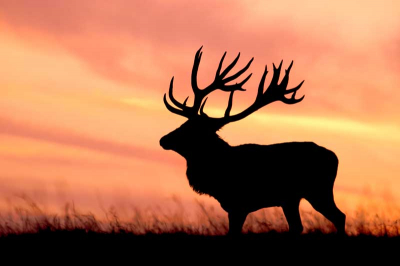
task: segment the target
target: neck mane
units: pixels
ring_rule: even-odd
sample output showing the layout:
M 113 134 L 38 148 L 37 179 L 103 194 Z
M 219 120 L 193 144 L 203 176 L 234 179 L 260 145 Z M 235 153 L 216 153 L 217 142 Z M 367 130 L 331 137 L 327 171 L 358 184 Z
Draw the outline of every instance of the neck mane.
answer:
M 195 164 L 203 162 L 209 160 L 214 160 L 213 158 L 220 156 L 224 153 L 228 151 L 231 146 L 225 141 L 216 133 L 204 137 L 195 143 L 193 147 L 189 148 L 185 154 L 181 154 L 187 161 L 188 165 L 191 164 Z
M 205 136 L 200 140 L 199 140 L 194 147 L 187 149 L 191 151 L 184 155 L 187 162 L 187 169 L 186 173 L 189 183 L 193 190 L 200 194 L 206 194 L 216 197 L 219 190 L 219 183 L 217 180 L 221 176 L 215 173 L 216 166 L 224 162 L 228 158 L 231 151 L 231 146 L 218 135 L 215 133 L 209 136 Z

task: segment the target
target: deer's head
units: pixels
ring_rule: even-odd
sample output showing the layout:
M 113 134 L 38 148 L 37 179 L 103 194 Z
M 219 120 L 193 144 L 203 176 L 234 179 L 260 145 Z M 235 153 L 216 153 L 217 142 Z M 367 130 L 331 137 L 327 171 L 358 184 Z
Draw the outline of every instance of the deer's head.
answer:
M 257 97 L 252 105 L 243 111 L 234 115 L 229 115 L 232 108 L 233 95 L 236 90 L 244 91 L 243 86 L 250 78 L 252 74 L 250 74 L 240 82 L 229 85 L 226 84 L 236 79 L 246 71 L 251 65 L 253 58 L 249 61 L 247 65 L 236 73 L 227 77 L 230 70 L 235 66 L 239 59 L 240 53 L 221 73 L 222 65 L 227 52 L 222 57 L 218 67 L 214 81 L 204 89 L 199 89 L 197 82 L 197 74 L 202 54 L 201 48 L 196 52 L 191 78 L 191 83 L 194 96 L 193 106 L 187 106 L 188 96 L 183 103 L 176 100 L 173 95 L 173 82 L 174 78 L 171 79 L 168 96 L 170 100 L 176 107 L 172 106 L 167 100 L 167 94 L 164 95 L 164 104 L 170 112 L 186 117 L 188 120 L 178 128 L 161 138 L 160 145 L 167 150 L 173 150 L 182 155 L 195 148 L 206 145 L 212 135 L 217 137 L 216 133 L 220 128 L 227 124 L 244 118 L 266 105 L 275 101 L 281 101 L 286 104 L 294 104 L 303 100 L 304 96 L 297 99 L 295 98 L 297 90 L 301 87 L 304 81 L 294 88 L 287 89 L 289 75 L 293 62 L 293 60 L 289 66 L 280 84 L 278 84 L 282 63 L 277 67 L 273 64 L 273 74 L 272 81 L 268 87 L 264 92 L 264 85 L 266 76 L 268 72 L 266 66 L 259 85 Z M 217 89 L 231 93 L 230 94 L 227 108 L 223 117 L 217 118 L 208 116 L 203 110 L 207 100 L 206 96 Z M 288 94 L 292 94 L 288 99 L 284 96 Z

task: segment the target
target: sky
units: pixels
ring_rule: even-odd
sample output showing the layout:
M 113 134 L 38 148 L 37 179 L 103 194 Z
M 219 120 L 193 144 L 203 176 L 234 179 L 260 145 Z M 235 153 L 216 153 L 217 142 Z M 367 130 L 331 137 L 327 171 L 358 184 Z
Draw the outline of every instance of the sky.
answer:
M 297 95 L 306 95 L 301 103 L 290 105 L 276 102 L 264 107 L 243 120 L 225 126 L 218 134 L 231 145 L 249 143 L 268 144 L 292 141 L 312 141 L 335 152 L 339 159 L 339 169 L 334 189 L 335 198 L 339 207 L 345 210 L 366 202 L 399 203 L 400 141 L 400 7 L 399 1 L 255 1 L 212 0 L 196 1 L 132 1 L 20 0 L 12 1 L 0 0 L 0 210 L 29 197 L 45 208 L 61 208 L 63 202 L 74 201 L 76 206 L 92 210 L 111 205 L 122 206 L 154 204 L 164 206 L 171 198 L 178 197 L 187 203 L 197 199 L 218 205 L 213 198 L 195 195 L 185 177 L 186 161 L 176 153 L 163 150 L 159 145 L 159 139 L 185 122 L 185 118 L 172 114 L 165 107 L 162 100 L 174 76 L 174 92 L 177 100 L 193 99 L 190 78 L 195 53 L 203 45 L 203 54 L 198 74 L 199 86 L 203 88 L 212 82 L 221 57 L 226 50 L 225 63 L 231 62 L 240 51 L 241 57 L 235 69 L 240 69 L 254 56 L 254 60 L 247 73 L 254 73 L 245 86 L 246 92 L 235 92 L 232 113 L 240 112 L 253 102 L 265 65 L 269 68 L 283 60 L 284 69 L 294 60 L 288 87 L 293 87 L 305 80 Z M 207 103 L 205 112 L 214 116 L 222 115 L 227 103 L 227 95 L 216 90 Z M 266 80 L 268 85 L 272 76 L 271 71 Z

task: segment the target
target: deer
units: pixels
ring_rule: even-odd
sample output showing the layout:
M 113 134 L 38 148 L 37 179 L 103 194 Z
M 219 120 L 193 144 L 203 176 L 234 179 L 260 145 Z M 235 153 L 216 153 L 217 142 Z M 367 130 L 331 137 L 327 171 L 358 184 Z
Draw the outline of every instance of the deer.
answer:
M 199 195 L 208 195 L 216 199 L 222 208 L 228 215 L 228 235 L 241 235 L 244 223 L 249 213 L 268 207 L 281 207 L 288 226 L 288 232 L 292 235 L 299 235 L 304 231 L 299 210 L 301 199 L 307 200 L 316 211 L 320 213 L 334 225 L 337 234 L 345 235 L 345 224 L 346 216 L 335 204 L 333 189 L 337 173 L 339 160 L 334 152 L 313 142 L 287 142 L 265 145 L 249 143 L 235 146 L 231 146 L 216 133 L 229 123 L 241 120 L 265 106 L 278 101 L 291 105 L 301 102 L 306 95 L 296 99 L 296 93 L 303 84 L 304 80 L 296 87 L 287 90 L 289 75 L 294 61 L 292 61 L 279 84 L 279 80 L 283 59 L 277 68 L 273 63 L 273 76 L 268 88 L 264 91 L 265 81 L 268 71 L 266 66 L 260 81 L 255 101 L 246 109 L 236 114 L 231 115 L 234 91 L 245 91 L 243 85 L 251 78 L 252 72 L 241 81 L 233 84 L 227 84 L 239 78 L 250 66 L 254 57 L 244 67 L 234 74 L 227 76 L 239 60 L 240 54 L 223 70 L 221 70 L 226 53 L 224 53 L 219 63 L 214 80 L 207 87 L 200 89 L 196 80 L 202 53 L 202 46 L 195 55 L 191 76 L 191 85 L 194 96 L 193 105 L 187 106 L 188 96 L 182 103 L 173 97 L 173 76 L 170 82 L 167 101 L 167 93 L 164 94 L 163 101 L 167 109 L 172 113 L 188 119 L 182 125 L 160 139 L 160 146 L 166 150 L 172 150 L 186 159 L 186 174 L 190 187 Z M 230 93 L 227 107 L 222 117 L 210 117 L 203 111 L 209 94 L 218 89 Z

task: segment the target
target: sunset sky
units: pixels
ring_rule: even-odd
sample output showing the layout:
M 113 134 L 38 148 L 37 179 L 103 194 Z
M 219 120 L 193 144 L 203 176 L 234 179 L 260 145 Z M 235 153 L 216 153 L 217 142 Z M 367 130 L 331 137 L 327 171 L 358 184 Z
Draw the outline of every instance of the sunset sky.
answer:
M 173 75 L 176 99 L 182 101 L 188 96 L 193 99 L 190 78 L 195 52 L 203 45 L 203 54 L 198 76 L 200 88 L 212 82 L 221 57 L 226 50 L 225 66 L 240 52 L 241 56 L 235 70 L 241 68 L 254 56 L 254 62 L 246 73 L 254 73 L 245 87 L 248 91 L 235 93 L 232 113 L 239 112 L 252 103 L 265 65 L 270 69 L 282 60 L 284 69 L 294 60 L 288 87 L 293 87 L 305 80 L 297 95 L 306 95 L 301 103 L 291 106 L 276 101 L 243 120 L 225 126 L 219 135 L 232 145 L 247 143 L 268 144 L 291 141 L 313 141 L 334 151 L 339 158 L 339 169 L 334 190 L 338 205 L 344 209 L 369 201 L 400 202 L 400 40 L 400 1 L 251 1 L 186 1 L 182 0 L 160 1 L 144 1 L 0 0 L 0 210 L 17 201 L 21 195 L 27 195 L 45 206 L 59 208 L 64 201 L 74 201 L 77 206 L 95 210 L 111 204 L 121 206 L 130 205 L 165 204 L 166 199 L 177 196 L 187 202 L 200 199 L 215 203 L 213 199 L 194 194 L 185 177 L 186 161 L 175 152 L 163 150 L 159 145 L 159 138 L 181 125 L 186 119 L 171 113 L 165 108 L 162 99 Z M 212 115 L 222 115 L 226 107 L 228 94 L 216 91 L 209 100 L 204 111 Z M 272 70 L 267 77 L 266 84 L 270 82 Z

